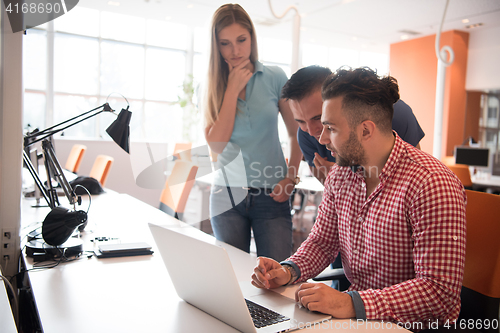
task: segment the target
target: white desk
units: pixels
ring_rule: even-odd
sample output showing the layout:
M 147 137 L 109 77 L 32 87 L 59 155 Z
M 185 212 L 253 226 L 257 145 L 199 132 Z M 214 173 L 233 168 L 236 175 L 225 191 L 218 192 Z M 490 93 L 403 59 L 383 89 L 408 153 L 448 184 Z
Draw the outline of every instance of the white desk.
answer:
M 324 187 L 321 183 L 316 177 L 312 176 L 302 177 L 300 182 L 296 185 L 296 189 L 306 195 L 305 202 L 298 216 L 298 224 L 297 229 L 303 232 L 307 230 L 302 226 L 303 222 L 303 217 L 306 209 L 308 198 L 307 198 L 310 194 L 312 197 L 313 204 L 315 208 L 314 217 L 316 217 L 319 204 L 321 203 Z
M 296 186 L 297 189 L 299 189 L 321 193 L 323 192 L 324 188 L 323 184 L 315 177 L 313 176 L 309 176 L 305 177 L 302 177 L 300 182 Z
M 148 221 L 180 228 L 187 234 L 217 243 L 213 237 L 181 222 L 154 208 L 127 195 L 112 193 L 93 197 L 90 213 L 88 228 L 96 230 L 94 234 L 85 233 L 83 240 L 99 236 L 118 237 L 124 242 L 145 241 L 153 245 L 154 255 L 146 256 L 99 259 L 94 257 L 61 264 L 54 268 L 40 271 L 33 271 L 28 274 L 43 330 L 48 333 L 113 332 L 236 332 L 233 328 L 188 304 L 177 296 L 166 269 L 147 226 Z M 255 257 L 223 243 L 233 264 L 238 280 L 249 283 L 255 262 Z M 24 227 L 34 221 L 41 221 L 48 211 L 46 208 L 31 208 L 29 200 L 23 199 L 22 219 Z M 328 328 L 342 327 L 347 331 L 353 330 L 350 320 L 335 320 Z M 280 288 L 281 293 L 291 295 L 295 287 Z M 356 332 L 368 331 L 371 326 L 361 326 Z M 24 257 L 28 267 L 32 267 L 32 259 Z M 391 325 L 392 329 L 400 329 L 395 325 Z
M 488 175 L 486 178 L 484 177 L 471 176 L 472 184 L 473 182 L 473 187 L 475 188 L 486 189 L 490 194 L 493 190 L 497 191 L 500 191 L 500 176 L 494 176 Z

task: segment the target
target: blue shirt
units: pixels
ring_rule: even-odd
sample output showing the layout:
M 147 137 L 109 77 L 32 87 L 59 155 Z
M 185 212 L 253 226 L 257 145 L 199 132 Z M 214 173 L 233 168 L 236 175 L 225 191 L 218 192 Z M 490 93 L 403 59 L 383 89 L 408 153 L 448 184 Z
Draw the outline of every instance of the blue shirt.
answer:
M 281 90 L 287 80 L 287 76 L 281 68 L 274 66 L 264 66 L 258 60 L 255 64 L 255 72 L 247 84 L 245 100 L 238 98 L 237 110 L 232 134 L 229 142 L 223 152 L 217 157 L 221 173 L 217 171 L 214 183 L 218 185 L 239 187 L 272 188 L 287 175 L 287 166 L 279 139 L 278 130 L 278 116 L 279 110 L 278 105 Z
M 401 138 L 415 147 L 425 135 L 411 109 L 404 101 L 398 100 L 394 105 L 394 111 L 392 125 L 393 130 L 396 131 Z M 313 160 L 315 151 L 322 157 L 327 157 L 327 161 L 335 162 L 335 158 L 331 154 L 324 145 L 320 144 L 316 138 L 303 131 L 299 128 L 297 135 L 298 142 L 304 156 L 304 158 L 310 166 L 314 166 Z

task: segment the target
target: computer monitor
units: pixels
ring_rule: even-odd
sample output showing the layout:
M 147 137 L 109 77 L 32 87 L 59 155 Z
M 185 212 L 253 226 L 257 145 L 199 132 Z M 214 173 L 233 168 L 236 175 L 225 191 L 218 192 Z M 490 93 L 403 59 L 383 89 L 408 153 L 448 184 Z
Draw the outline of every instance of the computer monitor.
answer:
M 463 164 L 471 166 L 478 167 L 489 168 L 489 148 L 467 147 L 457 146 L 454 153 L 455 159 L 455 164 Z

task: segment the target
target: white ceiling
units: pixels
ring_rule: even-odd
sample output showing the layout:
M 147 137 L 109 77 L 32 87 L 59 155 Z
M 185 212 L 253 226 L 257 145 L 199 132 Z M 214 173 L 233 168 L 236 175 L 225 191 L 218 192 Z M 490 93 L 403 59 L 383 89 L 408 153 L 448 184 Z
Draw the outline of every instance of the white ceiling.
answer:
M 275 0 L 271 0 L 275 12 L 280 16 L 289 5 L 296 5 L 301 15 L 301 44 L 312 43 L 345 48 L 363 49 L 376 52 L 388 52 L 389 44 L 401 41 L 401 36 L 405 34 L 411 39 L 437 33 L 447 0 Z M 219 6 L 228 2 L 217 0 L 112 0 L 120 6 L 110 6 L 107 0 L 80 0 L 78 6 L 96 8 L 103 10 L 203 27 L 207 27 L 213 13 Z M 443 27 L 443 31 L 453 30 L 476 31 L 500 26 L 500 0 L 450 0 Z M 289 12 L 281 21 L 273 17 L 267 0 L 242 0 L 238 2 L 250 15 L 256 26 L 258 36 L 291 40 L 294 11 Z M 481 23 L 484 25 L 474 29 L 466 29 L 465 25 Z M 462 19 L 468 19 L 469 23 L 462 23 Z M 414 36 L 405 31 L 414 32 Z

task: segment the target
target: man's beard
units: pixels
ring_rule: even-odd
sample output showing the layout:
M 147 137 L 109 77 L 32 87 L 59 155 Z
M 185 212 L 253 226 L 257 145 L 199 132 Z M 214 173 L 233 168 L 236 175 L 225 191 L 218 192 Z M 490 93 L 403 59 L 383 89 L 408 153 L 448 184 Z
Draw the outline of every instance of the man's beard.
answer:
M 358 140 L 354 131 L 351 131 L 347 142 L 337 150 L 331 149 L 334 148 L 330 145 L 327 145 L 327 148 L 334 152 L 336 156 L 336 164 L 340 166 L 350 166 L 361 165 L 365 164 L 366 159 L 364 150 L 361 144 Z

